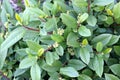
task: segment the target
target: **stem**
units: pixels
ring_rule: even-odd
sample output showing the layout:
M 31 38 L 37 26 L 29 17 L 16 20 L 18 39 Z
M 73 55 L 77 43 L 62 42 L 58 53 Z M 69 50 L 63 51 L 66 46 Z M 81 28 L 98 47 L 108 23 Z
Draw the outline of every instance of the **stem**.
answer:
M 7 79 L 5 80 L 11 80 L 5 75 L 4 74 L 1 70 L 0 72 L 0 75 L 3 75 L 1 76 Z
M 46 52 L 52 49 L 53 47 L 53 45 L 52 45 L 43 52 Z
M 90 13 L 90 0 L 88 0 L 88 13 Z
M 31 28 L 23 25 L 23 27 L 29 30 L 35 31 L 39 32 L 41 30 L 37 29 Z

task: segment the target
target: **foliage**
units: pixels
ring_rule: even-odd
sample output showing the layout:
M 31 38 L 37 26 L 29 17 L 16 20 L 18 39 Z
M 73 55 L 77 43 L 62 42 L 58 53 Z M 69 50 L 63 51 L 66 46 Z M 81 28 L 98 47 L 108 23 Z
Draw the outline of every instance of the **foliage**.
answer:
M 20 0 L 16 0 L 18 2 L 14 2 L 15 0 L 3 0 L 0 5 L 1 7 L 0 16 L 1 14 L 0 21 L 1 19 L 0 26 L 0 76 L 1 80 L 59 80 L 120 80 L 120 38 L 120 3 L 115 0 L 23 0 L 25 1 Z

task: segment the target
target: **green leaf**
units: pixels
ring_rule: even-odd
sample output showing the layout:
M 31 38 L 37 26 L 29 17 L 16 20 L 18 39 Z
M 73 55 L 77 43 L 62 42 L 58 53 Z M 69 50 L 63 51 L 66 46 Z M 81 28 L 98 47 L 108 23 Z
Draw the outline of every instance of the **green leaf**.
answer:
M 64 50 L 62 46 L 58 46 L 56 49 L 56 52 L 59 54 L 57 55 L 63 56 L 64 52 Z
M 0 33 L 0 46 L 4 40 L 2 36 L 1 35 Z
M 24 72 L 25 74 L 26 69 L 16 69 L 16 71 L 14 73 L 14 77 L 16 77 L 22 75 Z
M 3 0 L 3 6 L 6 10 L 6 12 L 10 14 L 10 17 L 13 17 L 14 15 L 13 9 L 11 5 L 9 0 Z
M 55 30 L 56 28 L 57 30 L 57 21 L 55 17 L 49 19 L 48 20 L 45 25 L 45 29 L 50 32 L 51 31 Z
M 87 6 L 87 2 L 84 0 L 72 0 L 72 3 L 76 6 L 82 8 L 80 7 Z
M 115 15 L 112 15 L 116 18 L 119 18 L 120 16 L 120 2 L 116 4 L 113 9 L 113 14 Z
M 58 34 L 54 34 L 52 35 L 51 36 L 52 40 L 53 40 L 59 43 L 60 42 L 64 41 L 64 37 Z
M 80 49 L 79 55 L 83 62 L 87 64 L 89 63 L 90 59 L 90 54 L 88 50 L 86 49 L 88 48 L 82 47 Z
M 108 44 L 106 45 L 110 46 L 113 45 L 118 42 L 118 41 L 120 37 L 120 36 L 114 35 L 113 34 Z
M 20 28 L 17 28 L 10 33 L 10 34 L 1 45 L 0 47 L 2 47 L 2 50 L 6 49 L 12 46 L 13 45 L 22 38 L 25 32 L 25 29 L 22 27 L 18 27 Z
M 108 80 L 120 80 L 119 78 L 111 74 L 105 74 L 105 79 Z
M 0 67 L 1 69 L 3 65 L 6 57 L 8 48 L 12 46 L 13 45 L 22 38 L 25 32 L 24 28 L 20 27 L 18 28 L 17 28 L 11 32 L 11 33 L 0 46 Z
M 78 22 L 81 23 L 85 21 L 88 17 L 89 16 L 88 13 L 86 13 L 82 14 L 79 18 L 78 16 Z
M 111 70 L 115 75 L 120 76 L 120 71 L 119 67 L 120 69 L 120 64 L 115 64 L 111 66 L 110 67 Z
M 84 68 L 85 67 L 87 66 L 81 61 L 76 59 L 71 59 L 70 61 L 69 59 L 68 66 L 71 67 L 72 67 L 76 69 L 76 70 L 80 70 Z
M 2 7 L 1 10 L 1 16 L 0 14 L 1 21 L 4 25 L 6 21 L 7 23 L 8 18 L 7 17 L 7 13 L 4 7 Z
M 101 52 L 103 48 L 103 44 L 100 42 L 98 42 L 96 46 L 96 50 L 99 52 Z
M 93 2 L 95 5 L 102 6 L 108 5 L 114 2 L 114 0 L 94 0 L 94 2 Z
M 26 42 L 29 48 L 34 51 L 37 52 L 38 52 L 38 50 L 42 48 L 39 44 L 39 43 L 33 41 L 27 40 Z
M 65 68 L 60 68 L 60 73 L 67 76 L 72 77 L 78 77 L 79 75 L 77 71 L 72 67 L 63 67 Z
M 103 46 L 107 45 L 111 39 L 112 37 L 112 35 L 110 34 L 103 34 L 99 35 L 94 38 L 93 37 L 92 43 L 95 44 L 99 42 L 102 42 Z
M 97 22 L 97 21 L 96 17 L 91 15 L 91 16 L 88 17 L 87 22 L 90 26 L 95 26 Z
M 54 59 L 54 60 L 58 60 L 59 59 L 59 55 L 55 52 L 53 52 L 52 55 Z
M 46 62 L 48 65 L 52 65 L 53 61 L 54 63 L 53 53 L 49 52 L 47 52 L 46 55 L 45 60 L 46 58 Z
M 95 72 L 96 72 L 99 77 L 101 77 L 103 73 L 103 69 L 104 63 L 103 58 L 101 54 L 99 54 L 95 56 L 93 64 Z
M 21 69 L 28 68 L 32 66 L 36 63 L 37 59 L 36 57 L 27 57 L 23 59 L 20 63 L 19 68 Z
M 80 45 L 79 46 L 80 43 L 76 40 L 78 40 L 78 36 L 74 33 L 73 32 L 69 33 L 69 34 L 67 38 L 67 45 L 75 47 L 79 47 Z
M 79 34 L 82 36 L 87 37 L 91 36 L 91 31 L 90 30 L 85 27 L 87 26 L 80 26 L 78 30 Z
M 92 80 L 89 76 L 82 74 L 80 74 L 80 77 L 79 75 L 78 80 Z
M 6 59 L 8 49 L 4 49 L 3 51 L 1 46 L 0 49 L 0 68 L 1 70 L 4 64 L 5 60 L 5 57 Z
M 120 46 L 114 46 L 114 50 L 116 54 L 120 56 Z
M 49 72 L 50 77 L 49 80 L 59 80 L 59 73 L 55 72 L 51 72 L 50 74 Z
M 77 28 L 77 21 L 75 20 L 76 19 L 71 16 L 67 14 L 63 13 L 61 14 L 62 22 L 69 28 L 74 28 L 72 29 Z
M 37 63 L 31 67 L 30 72 L 32 80 L 41 80 L 41 69 Z
M 45 65 L 44 63 L 42 67 L 45 71 L 50 72 L 55 72 L 59 70 L 60 68 L 61 66 L 62 68 L 62 63 L 59 61 L 54 61 L 52 65 L 49 65 L 45 63 Z

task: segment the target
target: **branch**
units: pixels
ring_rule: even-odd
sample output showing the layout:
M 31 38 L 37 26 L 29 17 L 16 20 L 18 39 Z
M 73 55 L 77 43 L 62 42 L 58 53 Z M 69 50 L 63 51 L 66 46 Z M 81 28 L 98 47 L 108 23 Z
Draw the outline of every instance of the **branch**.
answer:
M 11 80 L 5 75 L 4 74 L 1 70 L 0 72 L 0 76 L 1 74 L 3 78 L 4 77 L 6 80 Z
M 52 49 L 53 47 L 53 45 L 52 45 L 43 52 L 46 52 Z
M 88 13 L 90 13 L 90 0 L 88 0 Z
M 41 30 L 37 29 L 31 28 L 23 25 L 23 27 L 29 30 L 35 31 L 39 32 Z

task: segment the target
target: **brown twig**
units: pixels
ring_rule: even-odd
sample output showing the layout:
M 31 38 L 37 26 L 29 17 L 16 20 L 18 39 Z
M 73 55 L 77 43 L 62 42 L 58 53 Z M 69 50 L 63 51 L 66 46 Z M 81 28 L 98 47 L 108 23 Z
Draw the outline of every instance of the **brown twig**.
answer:
M 35 31 L 39 32 L 41 30 L 37 29 L 31 28 L 23 25 L 23 27 L 29 30 Z
M 4 74 L 1 70 L 0 72 L 0 75 L 3 75 L 1 76 L 7 79 L 5 80 L 11 80 L 5 75 Z
M 88 13 L 90 13 L 90 0 L 88 0 Z
M 52 49 L 53 47 L 53 45 L 52 45 L 43 52 L 46 52 Z

